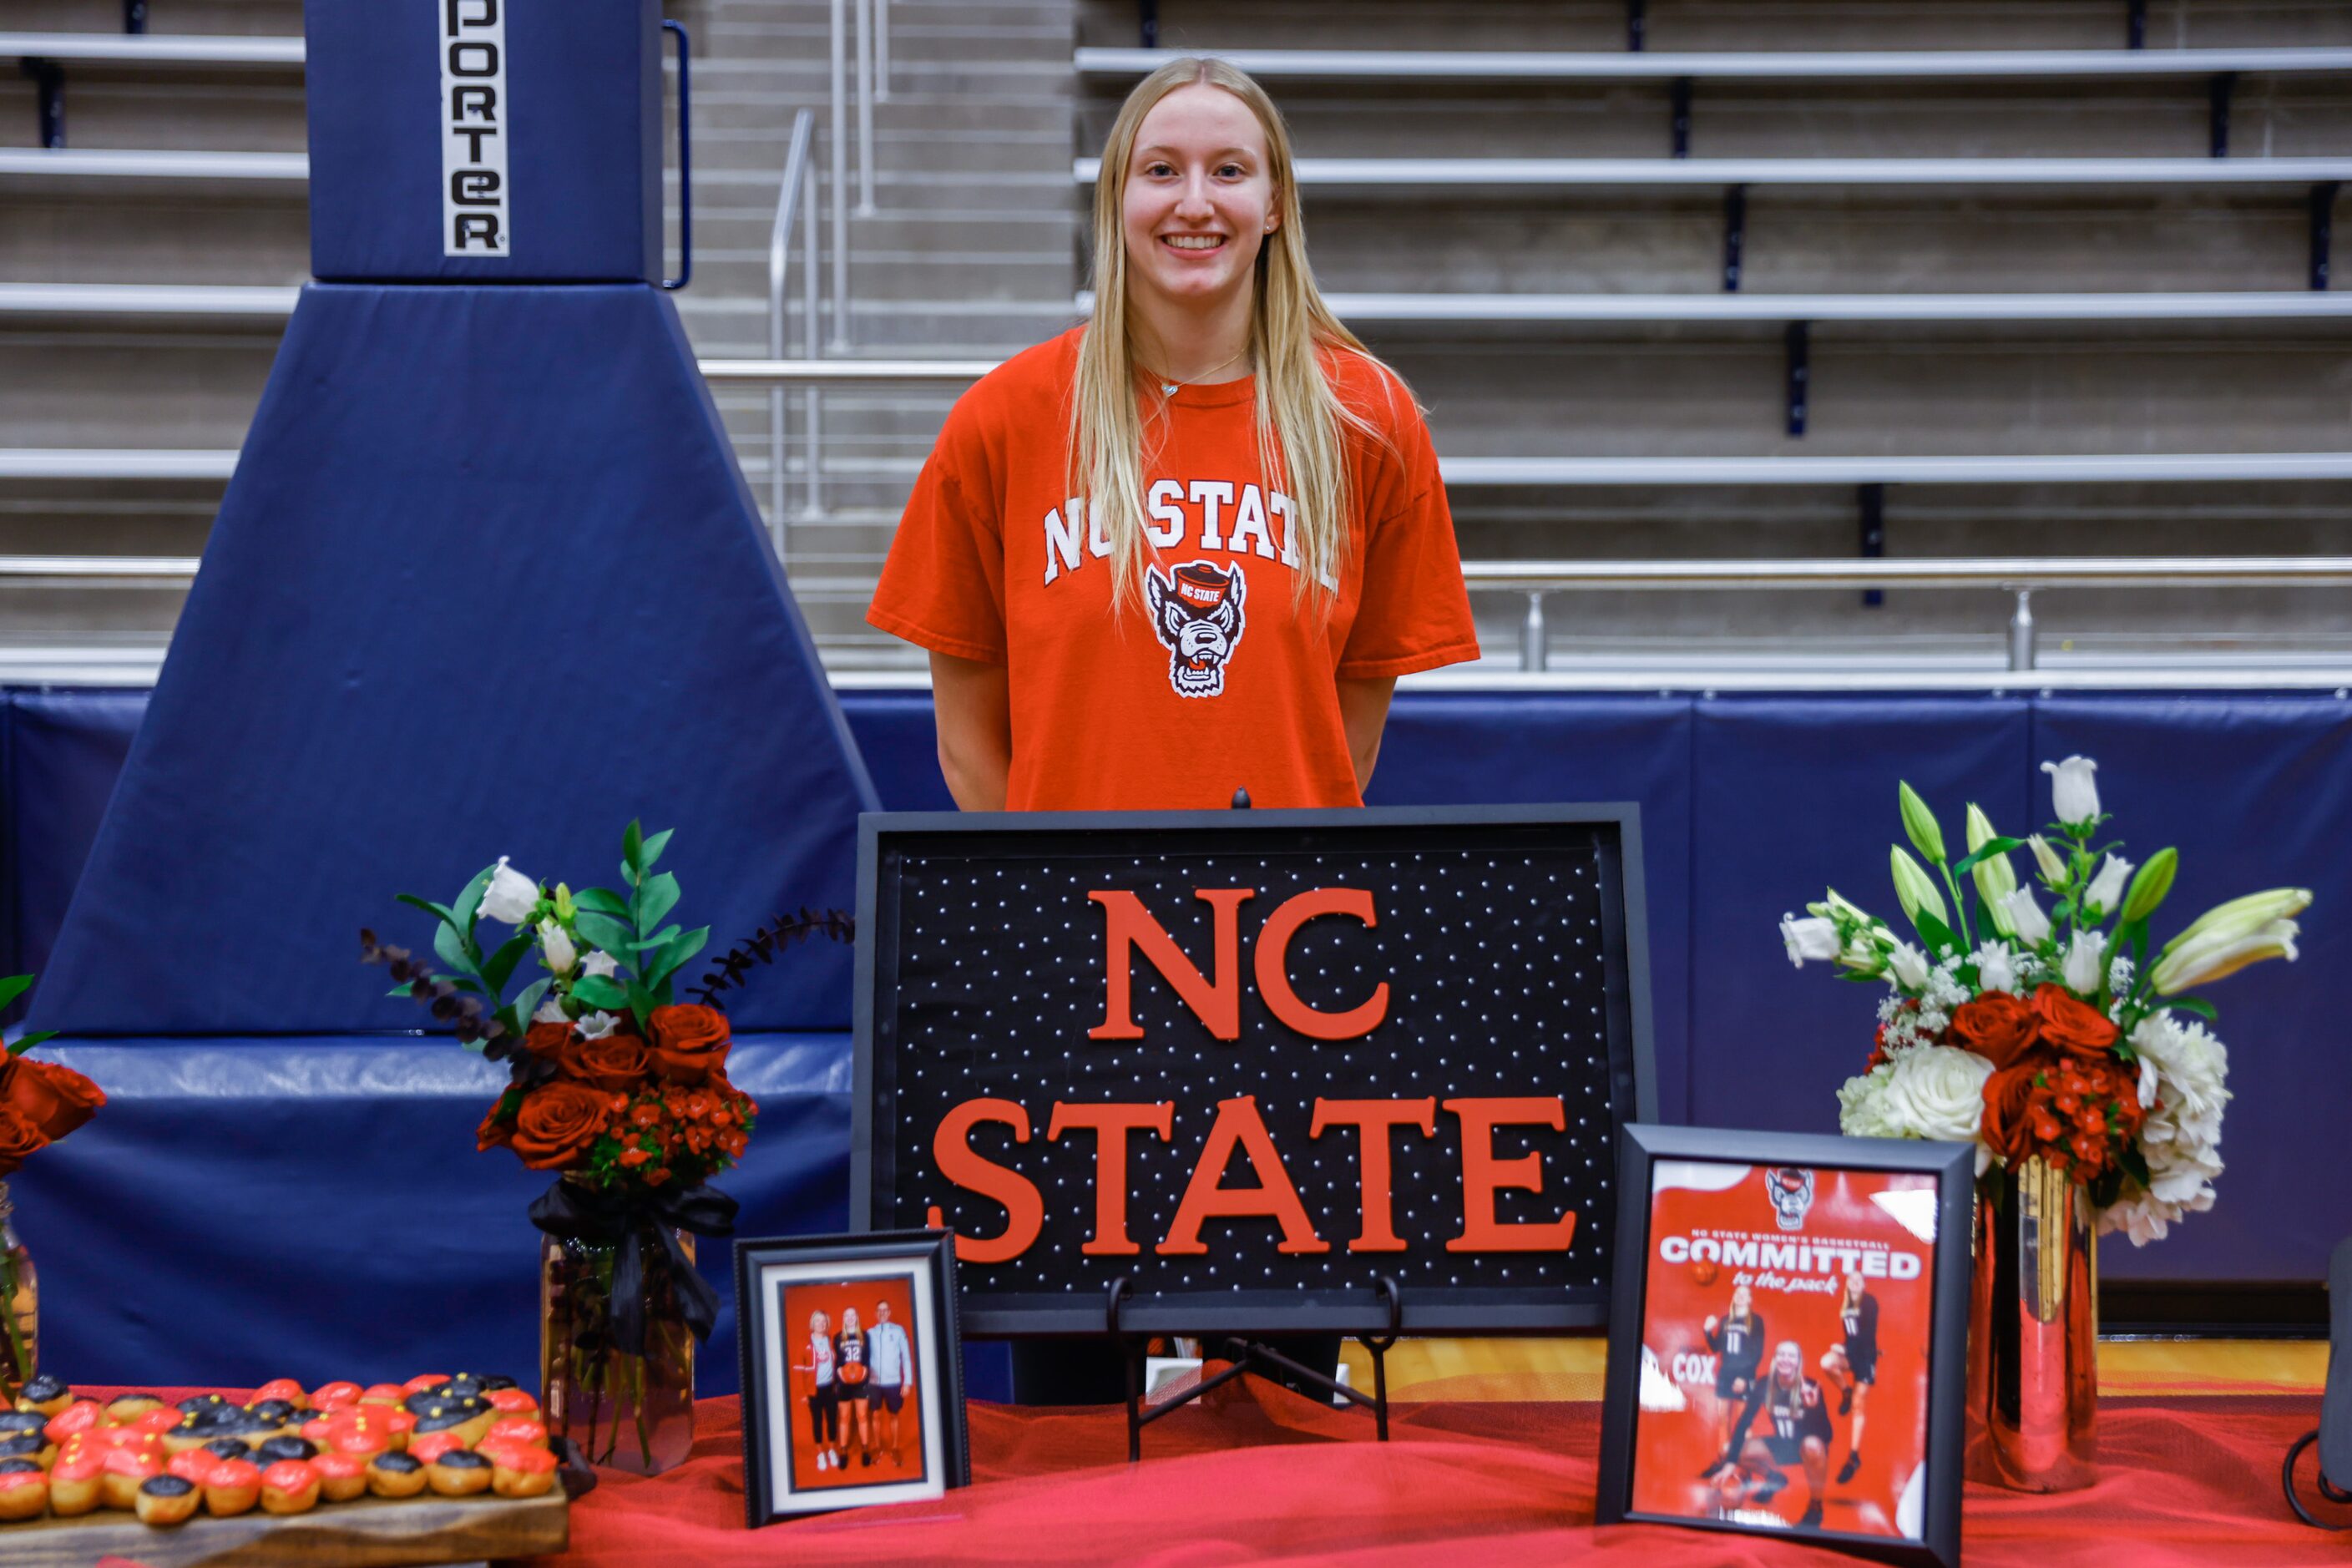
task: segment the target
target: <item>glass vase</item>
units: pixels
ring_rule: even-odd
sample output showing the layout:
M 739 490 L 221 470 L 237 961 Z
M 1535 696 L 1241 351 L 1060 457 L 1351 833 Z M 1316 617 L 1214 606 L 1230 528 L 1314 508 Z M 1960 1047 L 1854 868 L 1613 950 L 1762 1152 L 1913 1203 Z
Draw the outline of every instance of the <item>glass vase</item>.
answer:
M 681 1314 L 666 1270 L 655 1262 L 664 1255 L 658 1239 L 649 1235 L 641 1241 L 646 1265 L 645 1355 L 625 1354 L 614 1342 L 612 1291 L 620 1247 L 548 1236 L 541 1244 L 541 1402 L 550 1433 L 571 1439 L 592 1464 L 644 1475 L 660 1474 L 686 1460 L 693 1440 L 695 1340 Z M 689 1265 L 694 1258 L 694 1237 L 683 1231 L 677 1236 Z
M 2097 1281 L 2095 1244 L 2087 1194 L 2063 1172 L 2035 1156 L 2011 1171 L 1991 1171 L 1979 1184 L 1970 1318 L 1966 1475 L 1969 1479 L 2026 1492 L 2057 1492 L 2089 1487 L 2095 1479 Z
M 13 1226 L 13 1208 L 5 1182 L 0 1182 L 0 1327 L 5 1327 L 5 1340 L 0 1340 L 0 1408 L 13 1404 L 17 1391 L 37 1373 L 38 1282 L 35 1263 Z

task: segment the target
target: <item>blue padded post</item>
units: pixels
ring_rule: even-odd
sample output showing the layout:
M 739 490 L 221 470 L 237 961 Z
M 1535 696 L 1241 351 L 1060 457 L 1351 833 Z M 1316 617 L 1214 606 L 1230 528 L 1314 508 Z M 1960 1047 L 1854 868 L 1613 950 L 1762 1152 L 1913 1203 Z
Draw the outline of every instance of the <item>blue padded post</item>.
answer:
M 361 925 L 422 947 L 429 933 L 390 900 L 397 889 L 446 898 L 499 853 L 536 876 L 611 881 L 625 822 L 681 829 L 668 859 L 719 950 L 782 907 L 854 904 L 855 816 L 877 802 L 777 563 L 669 298 L 645 285 L 533 288 L 311 286 L 299 300 L 153 697 L 33 1005 L 38 1026 L 88 1035 L 326 1033 L 418 1027 L 420 1014 L 355 962 Z M 846 1026 L 851 964 L 846 948 L 814 943 L 761 976 L 731 1009 L 745 1029 Z

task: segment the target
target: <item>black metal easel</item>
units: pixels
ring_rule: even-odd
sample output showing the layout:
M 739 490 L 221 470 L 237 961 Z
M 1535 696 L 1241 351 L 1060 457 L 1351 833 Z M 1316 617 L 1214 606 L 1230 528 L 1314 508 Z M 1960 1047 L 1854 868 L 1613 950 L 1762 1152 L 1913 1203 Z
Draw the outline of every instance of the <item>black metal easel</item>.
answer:
M 1378 1284 L 1387 1305 L 1388 1327 L 1386 1333 L 1354 1335 L 1372 1356 L 1376 1389 L 1370 1396 L 1319 1371 L 1307 1367 L 1263 1342 L 1238 1335 L 1222 1336 L 1214 1341 L 1228 1367 L 1147 1411 L 1143 1406 L 1139 1371 L 1149 1337 L 1129 1333 L 1121 1323 L 1122 1304 L 1129 1288 L 1129 1277 L 1121 1275 L 1108 1286 L 1106 1313 L 1108 1331 L 1119 1345 L 1126 1381 L 1129 1462 L 1139 1461 L 1142 1427 L 1231 1381 L 1255 1371 L 1261 1375 L 1278 1373 L 1372 1410 L 1379 1441 L 1389 1440 L 1389 1410 L 1384 1356 L 1401 1337 L 1402 1293 L 1394 1278 L 1381 1275 Z M 1204 1360 L 1212 1342 L 1203 1339 Z

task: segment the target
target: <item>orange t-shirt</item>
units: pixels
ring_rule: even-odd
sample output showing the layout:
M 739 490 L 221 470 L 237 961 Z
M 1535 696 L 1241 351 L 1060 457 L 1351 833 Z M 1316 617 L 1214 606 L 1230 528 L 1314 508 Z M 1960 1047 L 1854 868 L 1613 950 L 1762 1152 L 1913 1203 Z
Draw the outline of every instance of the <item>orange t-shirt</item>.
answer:
M 1262 471 L 1254 427 L 1254 378 L 1178 389 L 1157 426 L 1146 410 L 1147 618 L 1130 603 L 1113 616 L 1108 542 L 1067 496 L 1066 419 L 1081 327 L 1013 358 L 973 386 L 953 408 L 907 507 L 866 618 L 875 626 L 939 653 L 1007 666 L 1012 742 L 1006 805 L 1013 809 L 1226 808 L 1239 788 L 1262 807 L 1360 805 L 1335 680 L 1400 676 L 1478 657 L 1447 500 L 1425 426 L 1402 387 L 1355 353 L 1325 356 L 1338 395 L 1384 431 L 1385 444 L 1348 432 L 1355 512 L 1328 619 L 1311 598 L 1297 605 L 1287 535 L 1292 501 Z

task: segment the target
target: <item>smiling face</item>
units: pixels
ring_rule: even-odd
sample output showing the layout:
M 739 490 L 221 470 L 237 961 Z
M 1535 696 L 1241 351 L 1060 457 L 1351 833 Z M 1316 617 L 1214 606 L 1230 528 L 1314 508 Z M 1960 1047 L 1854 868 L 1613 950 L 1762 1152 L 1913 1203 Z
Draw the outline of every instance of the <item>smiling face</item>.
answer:
M 1181 304 L 1203 304 L 1250 286 L 1257 258 L 1278 216 L 1264 130 L 1248 106 L 1234 94 L 1212 84 L 1197 83 L 1171 91 L 1143 117 L 1127 168 L 1121 208 L 1129 289 Z
M 1730 1315 L 1736 1318 L 1744 1318 L 1748 1315 L 1752 1301 L 1750 1287 L 1744 1285 L 1736 1287 L 1731 1298 L 1729 1309 Z
M 1777 1381 L 1784 1386 L 1794 1386 L 1800 1379 L 1802 1370 L 1802 1352 L 1795 1341 L 1784 1341 L 1776 1348 L 1773 1369 Z

